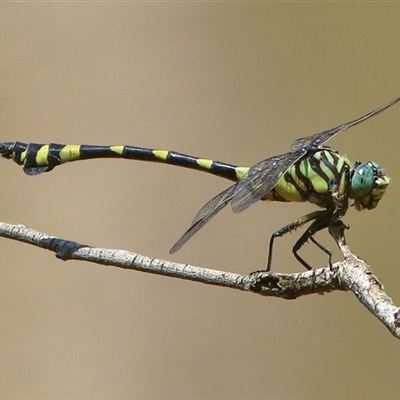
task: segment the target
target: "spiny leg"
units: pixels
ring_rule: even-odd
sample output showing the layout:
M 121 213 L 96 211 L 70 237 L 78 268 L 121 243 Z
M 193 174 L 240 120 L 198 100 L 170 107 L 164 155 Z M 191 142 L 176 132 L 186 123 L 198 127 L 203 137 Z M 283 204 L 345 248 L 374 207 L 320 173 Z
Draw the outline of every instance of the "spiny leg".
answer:
M 318 218 L 324 211 L 318 210 L 305 215 L 293 222 L 285 226 L 272 234 L 270 239 L 269 246 L 268 254 L 267 265 L 265 270 L 259 270 L 254 272 L 266 272 L 270 271 L 271 267 L 272 260 L 273 248 L 275 238 L 280 237 L 296 229 L 309 222 Z
M 329 265 L 332 265 L 332 257 L 333 255 L 331 251 L 314 237 L 315 236 L 311 236 L 310 239 L 315 245 L 325 253 L 327 254 L 329 258 L 328 259 Z
M 306 269 L 311 270 L 312 268 L 300 255 L 299 257 L 298 251 L 309 239 L 315 244 L 323 251 L 329 256 L 329 264 L 331 264 L 332 253 L 324 246 L 315 239 L 313 235 L 317 232 L 328 227 L 332 222 L 332 214 L 329 210 L 325 210 L 320 212 L 320 214 L 311 225 L 303 234 L 297 241 L 293 247 L 292 251 L 295 257 Z

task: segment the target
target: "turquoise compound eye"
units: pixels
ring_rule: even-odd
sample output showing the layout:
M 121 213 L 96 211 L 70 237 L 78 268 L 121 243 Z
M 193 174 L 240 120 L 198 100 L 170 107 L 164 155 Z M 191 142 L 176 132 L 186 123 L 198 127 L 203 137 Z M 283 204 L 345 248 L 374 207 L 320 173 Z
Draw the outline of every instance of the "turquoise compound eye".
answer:
M 366 195 L 373 189 L 374 179 L 374 175 L 372 167 L 366 164 L 362 164 L 355 168 L 351 181 L 351 189 L 355 197 L 362 197 Z

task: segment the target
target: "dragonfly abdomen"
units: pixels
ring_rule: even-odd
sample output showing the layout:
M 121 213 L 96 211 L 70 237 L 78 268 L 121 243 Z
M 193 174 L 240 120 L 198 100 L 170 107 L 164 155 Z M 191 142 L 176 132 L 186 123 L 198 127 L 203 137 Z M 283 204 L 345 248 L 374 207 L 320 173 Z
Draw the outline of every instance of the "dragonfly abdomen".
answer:
M 50 171 L 55 167 L 61 164 L 73 161 L 102 158 L 119 158 L 169 164 L 207 172 L 233 181 L 241 180 L 246 174 L 249 169 L 248 167 L 242 167 L 209 159 L 187 155 L 173 151 L 137 147 L 120 145 L 110 146 L 55 144 L 57 143 L 43 144 L 15 142 L 5 142 L 0 144 L 0 154 L 4 157 L 12 159 L 18 164 L 23 166 L 26 173 L 30 175 L 36 175 L 45 172 Z
M 311 202 L 326 208 L 332 202 L 330 188 L 330 182 L 339 179 L 342 173 L 343 167 L 346 165 L 350 167 L 350 161 L 331 149 L 326 148 L 317 151 L 306 157 L 301 159 L 291 166 L 282 176 L 273 190 L 263 199 L 268 200 L 288 202 Z

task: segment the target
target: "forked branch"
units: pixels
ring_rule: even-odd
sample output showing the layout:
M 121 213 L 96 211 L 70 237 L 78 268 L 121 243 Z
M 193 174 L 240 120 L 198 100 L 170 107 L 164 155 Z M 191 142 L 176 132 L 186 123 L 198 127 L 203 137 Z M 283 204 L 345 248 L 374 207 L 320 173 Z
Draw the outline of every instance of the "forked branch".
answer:
M 352 291 L 363 305 L 369 309 L 390 331 L 395 337 L 400 338 L 400 311 L 385 292 L 383 286 L 371 269 L 364 261 L 352 254 L 345 241 L 344 234 L 345 225 L 340 221 L 328 229 L 338 244 L 344 256 L 345 260 L 331 266 L 298 273 L 284 273 L 260 272 L 244 275 L 181 264 L 147 257 L 127 251 L 92 247 L 38 232 L 21 225 L 13 225 L 0 222 L 0 236 L 37 246 L 54 252 L 57 257 L 63 260 L 77 260 L 173 277 L 255 293 L 265 296 L 279 297 L 286 299 L 294 299 L 301 296 L 316 293 L 322 294 L 336 290 Z

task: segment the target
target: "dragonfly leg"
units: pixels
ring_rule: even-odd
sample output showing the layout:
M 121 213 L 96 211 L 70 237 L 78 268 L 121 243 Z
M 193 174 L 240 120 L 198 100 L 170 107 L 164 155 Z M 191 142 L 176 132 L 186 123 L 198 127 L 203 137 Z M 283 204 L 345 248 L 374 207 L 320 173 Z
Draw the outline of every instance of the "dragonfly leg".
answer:
M 319 231 L 328 227 L 332 222 L 332 214 L 329 210 L 325 210 L 320 212 L 320 214 L 311 225 L 297 241 L 293 247 L 292 251 L 295 257 L 306 269 L 311 270 L 312 268 L 300 255 L 299 257 L 298 251 L 309 239 L 315 244 L 323 251 L 329 256 L 329 264 L 331 265 L 332 254 L 328 249 L 315 239 L 314 234 Z
M 268 256 L 266 269 L 263 271 L 270 271 L 272 262 L 273 247 L 275 239 L 295 230 L 296 229 L 309 222 L 318 219 L 325 210 L 323 211 L 318 210 L 310 213 L 303 216 L 297 220 L 285 226 L 272 234 L 269 244 Z M 304 262 L 299 261 L 304 265 Z M 297 259 L 297 255 L 295 254 L 295 255 Z
M 331 251 L 314 237 L 315 236 L 311 236 L 310 239 L 313 243 L 325 253 L 328 255 L 328 260 L 330 267 L 332 264 L 332 257 L 333 255 Z
M 308 237 L 313 243 L 325 253 L 328 255 L 328 262 L 331 267 L 332 264 L 332 252 L 326 247 L 322 244 L 312 235 Z M 301 245 L 297 248 L 296 249 L 297 242 L 292 251 L 295 257 L 306 269 L 310 270 L 313 268 L 296 252 L 300 249 Z

